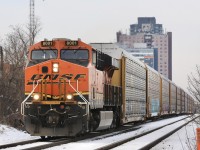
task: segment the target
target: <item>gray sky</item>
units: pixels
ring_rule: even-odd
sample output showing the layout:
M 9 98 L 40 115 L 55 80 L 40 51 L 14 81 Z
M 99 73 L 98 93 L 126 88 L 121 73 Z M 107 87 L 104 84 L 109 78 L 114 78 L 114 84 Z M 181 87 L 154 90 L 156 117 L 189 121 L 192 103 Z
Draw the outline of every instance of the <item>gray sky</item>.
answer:
M 61 37 L 69 38 L 74 40 L 80 38 L 87 43 L 94 42 L 116 42 L 116 32 L 120 30 L 129 33 L 129 28 L 130 24 L 137 23 L 137 17 L 156 17 L 157 23 L 162 24 L 166 31 L 171 31 L 173 35 L 173 81 L 178 85 L 186 89 L 187 85 L 187 75 L 195 71 L 195 65 L 200 63 L 200 0 L 44 0 L 35 0 L 35 15 L 39 17 L 42 24 L 42 30 L 37 40 L 39 41 L 45 38 L 49 39 Z M 0 0 L 0 36 L 3 40 L 5 34 L 10 31 L 9 25 L 26 24 L 29 20 L 29 0 Z

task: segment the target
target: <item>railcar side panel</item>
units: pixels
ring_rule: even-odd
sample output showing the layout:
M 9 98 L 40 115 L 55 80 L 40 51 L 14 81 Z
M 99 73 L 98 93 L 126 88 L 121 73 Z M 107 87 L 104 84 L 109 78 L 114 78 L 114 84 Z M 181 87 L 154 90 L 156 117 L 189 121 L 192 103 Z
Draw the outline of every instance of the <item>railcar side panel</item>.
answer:
M 192 100 L 189 94 L 189 98 L 188 109 L 188 113 L 191 113 L 191 104 Z
M 123 73 L 122 71 L 123 77 L 124 75 L 122 83 L 124 82 L 124 87 L 121 87 L 125 90 L 124 93 L 124 101 L 125 106 L 124 115 L 125 115 L 123 120 L 125 124 L 126 123 L 132 121 L 142 120 L 145 118 L 146 110 L 146 72 L 145 67 L 141 65 L 136 61 L 126 57 L 123 57 L 124 61 L 124 66 L 122 66 L 124 71 Z
M 169 112 L 169 80 L 165 79 L 167 78 L 162 77 L 162 101 L 161 99 L 162 103 L 162 108 L 161 115 L 168 114 Z
M 191 99 L 189 94 L 188 97 L 188 113 L 191 113 Z
M 190 95 L 190 100 L 189 109 L 189 113 L 193 113 L 194 109 L 193 111 L 194 102 L 191 96 Z
M 185 113 L 189 112 L 188 111 L 188 95 L 189 94 L 185 93 L 185 107 L 184 105 L 185 109 Z
M 176 108 L 177 106 L 176 110 L 176 114 L 180 114 L 181 112 L 181 90 L 178 86 L 177 88 L 177 101 Z
M 147 66 L 147 105 L 148 109 L 147 107 L 148 112 L 147 113 L 147 117 L 151 117 L 160 115 L 159 114 L 160 108 L 160 82 L 161 82 L 159 74 L 154 70 L 151 68 Z
M 181 88 L 181 113 L 184 113 L 185 111 L 185 93 Z
M 170 114 L 174 114 L 176 111 L 176 87 L 174 83 L 170 82 L 170 87 L 171 85 L 170 92 L 171 93 L 170 96 L 171 96 L 170 99 Z
M 190 106 L 191 102 L 190 97 L 188 94 L 188 113 L 190 113 Z

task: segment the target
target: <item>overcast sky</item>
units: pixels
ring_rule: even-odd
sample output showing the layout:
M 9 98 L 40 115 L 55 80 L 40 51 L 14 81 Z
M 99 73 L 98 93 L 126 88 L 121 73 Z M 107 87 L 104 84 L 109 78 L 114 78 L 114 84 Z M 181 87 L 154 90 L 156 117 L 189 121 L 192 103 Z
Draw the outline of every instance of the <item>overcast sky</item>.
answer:
M 42 30 L 36 41 L 42 40 L 45 38 L 49 39 L 62 37 L 63 38 L 75 39 L 80 38 L 87 43 L 94 42 L 116 42 L 116 32 L 120 30 L 129 33 L 130 24 L 137 23 L 137 17 L 155 17 L 158 24 L 163 24 L 164 30 L 172 32 L 173 40 L 173 68 L 172 77 L 174 82 L 185 89 L 187 88 L 187 75 L 195 71 L 195 65 L 200 63 L 200 0 L 43 0 L 35 0 L 35 15 L 40 18 L 42 25 Z M 9 32 L 10 30 L 9 26 L 28 23 L 29 19 L 29 0 L 0 0 L 0 36 L 2 40 L 5 34 Z

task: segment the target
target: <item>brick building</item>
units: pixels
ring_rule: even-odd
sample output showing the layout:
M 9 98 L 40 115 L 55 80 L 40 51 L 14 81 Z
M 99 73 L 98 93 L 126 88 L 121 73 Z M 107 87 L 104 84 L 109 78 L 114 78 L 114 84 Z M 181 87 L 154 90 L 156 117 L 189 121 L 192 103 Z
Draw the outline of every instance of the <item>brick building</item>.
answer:
M 125 49 L 129 49 L 134 48 L 134 44 L 137 43 L 146 43 L 148 48 L 156 48 L 158 51 L 158 60 L 157 65 L 158 71 L 166 77 L 172 80 L 172 32 L 170 32 L 164 33 L 163 29 L 162 24 L 156 24 L 156 20 L 155 17 L 139 17 L 138 20 L 138 24 L 134 24 L 130 25 L 130 34 L 123 34 L 121 31 L 117 32 L 117 43 L 122 47 Z

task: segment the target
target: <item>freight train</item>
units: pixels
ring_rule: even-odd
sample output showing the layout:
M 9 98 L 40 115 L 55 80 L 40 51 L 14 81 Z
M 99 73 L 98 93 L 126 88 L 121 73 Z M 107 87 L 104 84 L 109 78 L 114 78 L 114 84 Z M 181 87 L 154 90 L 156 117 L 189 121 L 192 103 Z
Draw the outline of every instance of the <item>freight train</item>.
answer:
M 44 137 L 49 136 L 74 136 L 88 132 L 102 130 L 119 126 L 134 121 L 142 121 L 154 117 L 158 117 L 171 114 L 193 113 L 194 101 L 192 97 L 174 83 L 166 78 L 150 67 L 141 62 L 122 49 L 114 47 L 116 46 L 106 48 L 106 44 L 102 44 L 94 43 L 89 45 L 80 40 L 58 39 L 54 39 L 50 41 L 42 41 L 33 45 L 29 49 L 29 53 L 28 62 L 25 71 L 25 92 L 26 98 L 21 104 L 21 112 L 26 130 L 32 135 Z

